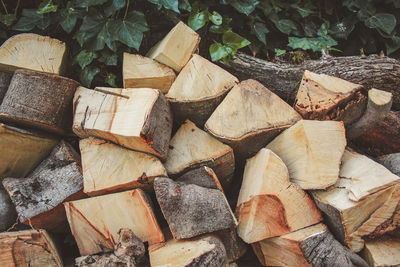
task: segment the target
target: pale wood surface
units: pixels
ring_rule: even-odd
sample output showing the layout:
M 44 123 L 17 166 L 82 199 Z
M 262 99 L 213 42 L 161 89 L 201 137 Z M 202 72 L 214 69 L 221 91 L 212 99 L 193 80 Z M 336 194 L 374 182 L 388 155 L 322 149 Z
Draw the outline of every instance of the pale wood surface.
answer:
M 168 173 L 172 177 L 176 177 L 183 174 L 189 170 L 197 168 L 201 166 L 207 166 L 213 169 L 222 185 L 227 187 L 231 182 L 235 166 L 234 156 L 232 148 L 222 143 L 207 133 L 200 129 L 193 123 L 187 120 L 178 130 L 171 139 L 167 159 L 165 163 L 165 167 Z
M 150 58 L 145 57 L 138 54 L 131 54 L 124 52 L 123 57 L 123 78 L 124 88 L 149 88 L 158 89 L 165 94 L 169 91 L 170 88 L 176 77 L 174 71 L 170 68 Z
M 151 244 L 159 243 L 164 241 L 164 236 L 160 229 L 146 196 L 143 191 L 139 189 L 134 190 L 94 197 L 86 199 L 68 202 L 64 204 L 66 211 L 69 224 L 78 246 L 81 255 L 89 255 L 101 252 L 112 250 L 118 237 L 118 232 L 120 228 L 129 228 L 144 242 Z
M 165 160 L 172 128 L 172 117 L 168 102 L 160 91 L 155 89 L 143 88 L 133 90 L 113 88 L 112 89 L 100 88 L 97 90 L 91 90 L 83 87 L 79 87 L 74 98 L 74 117 L 73 130 L 79 137 L 84 138 L 92 136 L 108 140 L 112 142 L 131 149 L 152 154 Z
M 232 89 L 206 122 L 205 127 L 206 131 L 233 148 L 237 157 L 245 159 L 253 155 L 275 137 L 281 131 L 291 126 L 301 118 L 297 112 L 281 99 L 258 82 L 254 80 L 247 80 L 241 82 Z
M 144 187 L 148 189 L 150 188 L 155 177 L 167 177 L 167 172 L 159 159 L 151 155 L 130 150 L 100 139 L 90 137 L 80 140 L 79 145 L 82 157 L 83 179 L 84 192 L 91 196 L 102 195 L 102 194 L 115 192 Z
M 148 52 L 146 56 L 151 58 L 172 68 L 178 72 L 184 67 L 189 60 L 192 55 L 195 51 L 200 41 L 199 35 L 189 27 L 182 22 L 179 22 L 167 35 Z
M 62 75 L 64 70 L 63 62 L 66 50 L 65 43 L 51 37 L 30 33 L 21 33 L 23 34 L 14 35 L 5 42 L 4 42 L 0 48 L 0 70 L 5 71 L 12 72 L 20 68 L 36 71 L 51 73 Z
M 391 266 L 400 266 L 400 238 L 392 236 L 386 235 L 373 240 L 370 240 L 365 242 L 365 247 L 361 254 L 366 261 L 370 264 L 370 266 L 376 267 Z
M 45 230 L 25 230 L 24 231 L 0 233 L 0 266 L 18 267 L 21 266 L 53 266 L 62 267 L 63 263 L 51 238 Z
M 33 131 L 28 131 L 5 125 L 0 123 L 0 150 L 7 153 L 1 153 L 0 158 L 0 180 L 5 177 L 24 177 L 44 159 L 58 143 L 57 139 L 50 136 Z
M 271 150 L 263 148 L 253 157 L 247 160 L 244 172 L 242 186 L 239 195 L 236 211 L 239 220 L 238 233 L 243 240 L 248 243 L 252 243 L 275 236 L 279 236 L 320 222 L 322 218 L 317 208 L 314 203 L 307 194 L 297 185 L 290 182 L 289 175 L 287 168 L 281 159 L 275 154 Z M 268 208 L 273 209 L 275 212 L 267 212 Z M 280 212 L 275 217 L 271 215 Z M 273 204 L 277 204 L 274 208 Z
M 289 170 L 291 180 L 305 190 L 312 189 L 324 189 L 336 183 L 338 176 L 341 159 L 346 145 L 345 130 L 342 122 L 301 120 L 291 127 L 283 132 L 265 147 L 270 149 L 281 158 Z

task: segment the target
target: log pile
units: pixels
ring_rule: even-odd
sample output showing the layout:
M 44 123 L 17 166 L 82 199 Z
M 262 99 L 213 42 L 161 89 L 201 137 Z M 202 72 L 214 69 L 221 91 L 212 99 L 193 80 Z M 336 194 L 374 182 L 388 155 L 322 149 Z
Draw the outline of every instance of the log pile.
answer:
M 384 88 L 368 88 L 362 84 L 321 73 L 313 69 L 303 70 L 293 107 L 279 94 L 254 79 L 240 80 L 226 70 L 195 53 L 200 40 L 199 35 L 180 21 L 146 56 L 123 53 L 123 88 L 98 87 L 90 89 L 62 76 L 65 45 L 57 40 L 32 34 L 18 35 L 9 39 L 0 49 L 0 96 L 4 93 L 0 109 L 0 176 L 0 266 L 64 266 L 69 261 L 80 267 L 112 266 L 308 266 L 400 266 L 399 251 L 400 202 L 399 151 L 396 141 L 376 138 L 375 145 L 388 153 L 370 154 L 354 145 L 391 119 L 392 130 L 386 134 L 398 140 L 400 125 L 392 116 L 393 95 Z M 61 239 L 69 236 L 77 252 L 68 254 Z M 29 54 L 25 51 L 41 49 L 47 55 Z

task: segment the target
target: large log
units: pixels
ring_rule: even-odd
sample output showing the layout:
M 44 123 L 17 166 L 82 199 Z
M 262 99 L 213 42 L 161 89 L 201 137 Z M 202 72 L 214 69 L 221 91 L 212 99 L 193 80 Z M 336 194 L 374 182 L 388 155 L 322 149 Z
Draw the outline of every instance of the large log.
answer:
M 227 257 L 228 262 L 231 263 L 237 260 L 243 256 L 246 252 L 248 247 L 248 245 L 242 241 L 242 240 L 238 235 L 236 229 L 226 229 L 228 230 L 223 230 L 215 232 L 212 234 L 214 235 L 220 239 L 224 245 L 226 251 Z
M 283 132 L 265 147 L 270 149 L 281 158 L 289 170 L 291 180 L 304 189 L 324 189 L 336 183 L 338 178 L 340 163 L 346 145 L 345 132 L 343 122 L 306 120 L 302 120 Z
M 279 237 L 275 237 L 253 244 L 253 248 L 260 262 L 265 266 L 283 266 L 320 267 L 329 266 L 344 267 L 342 266 L 351 267 L 355 266 L 364 267 L 368 267 L 368 264 L 359 256 L 340 244 L 328 230 L 326 226 L 322 224 L 317 224 Z
M 400 266 L 400 238 L 388 235 L 384 235 L 373 240 L 366 241 L 364 250 L 361 253 L 362 257 L 370 264 L 370 266 L 376 267 L 393 266 Z
M 64 266 L 52 239 L 45 230 L 24 230 L 24 231 L 0 233 L 0 266 L 18 267 L 23 266 L 30 266 L 34 267 L 39 266 L 53 266 L 60 267 Z
M 79 83 L 73 80 L 53 74 L 49 74 L 24 70 L 16 70 L 13 76 L 8 89 L 0 106 L 0 120 L 17 124 L 21 126 L 32 127 L 60 134 L 65 134 L 71 132 L 72 114 L 72 100 Z
M 154 156 L 147 154 L 130 150 L 100 139 L 90 137 L 85 139 L 80 140 L 79 145 L 82 159 L 83 179 L 84 192 L 89 195 L 93 196 L 139 188 L 152 189 L 152 184 L 155 177 L 167 177 L 167 172 L 159 159 Z
M 53 150 L 51 154 L 40 164 L 34 170 L 26 179 L 16 178 L 4 178 L 3 183 L 4 187 L 8 193 L 16 208 L 20 221 L 38 228 L 56 231 L 61 231 L 65 230 L 66 222 L 65 210 L 61 204 L 65 201 L 73 200 L 85 197 L 82 192 L 83 186 L 83 181 L 82 172 L 80 164 L 80 157 L 68 143 L 61 141 Z
M 5 177 L 25 177 L 30 172 L 52 151 L 53 147 L 57 145 L 58 140 L 50 135 L 34 131 L 23 130 L 15 127 L 10 126 L 0 123 L 0 151 L 3 151 L 0 156 L 0 180 Z
M 221 102 L 232 87 L 239 82 L 238 79 L 225 70 L 202 57 L 195 54 L 181 71 L 166 96 L 171 105 L 174 115 L 175 122 L 178 126 L 186 119 L 190 120 L 201 128 L 215 109 Z
M 159 90 L 146 88 L 142 88 L 133 90 L 116 88 L 99 88 L 92 90 L 83 87 L 79 87 L 74 98 L 74 115 L 73 130 L 75 134 L 82 138 L 92 136 L 108 140 L 112 142 L 131 149 L 152 154 L 165 161 L 172 129 L 172 116 L 168 102 L 164 96 Z
M 63 63 L 66 53 L 66 48 L 65 43 L 56 39 L 31 33 L 21 33 L 23 34 L 14 35 L 5 42 L 4 42 L 0 48 L 0 70 L 5 71 L 12 72 L 19 68 L 42 72 L 51 73 L 59 75 L 62 75 L 65 67 Z
M 258 82 L 254 80 L 247 80 L 241 82 L 232 89 L 221 103 L 212 114 L 205 124 L 205 130 L 222 142 L 227 144 L 233 148 L 236 158 L 243 160 L 252 156 L 256 153 L 283 130 L 291 126 L 301 119 L 300 115 L 291 107 L 281 99 Z
M 237 227 L 237 222 L 223 193 L 217 189 L 206 188 L 192 184 L 187 184 L 176 182 L 168 178 L 156 178 L 154 182 L 154 188 L 157 200 L 160 206 L 162 212 L 168 224 L 172 234 L 175 239 L 181 239 L 194 237 L 203 234 L 226 229 Z
M 0 183 L 0 232 L 5 231 L 17 221 L 17 215 L 14 204 L 12 202 L 9 196 Z
M 206 166 L 203 166 L 196 169 L 191 170 L 182 175 L 178 177 L 175 181 L 187 184 L 194 184 L 202 187 L 221 190 L 219 191 L 224 192 L 219 180 L 214 171 L 210 168 Z
M 4 97 L 8 89 L 12 76 L 12 74 L 0 71 L 0 104 L 1 104 Z
M 366 157 L 355 152 L 346 150 L 343 156 L 340 174 L 340 178 L 334 186 L 324 191 L 313 191 L 312 194 L 317 205 L 326 216 L 326 222 L 339 241 L 348 246 L 353 251 L 358 252 L 364 247 L 364 239 L 369 238 L 373 238 L 395 229 L 400 225 L 400 178 L 392 173 L 381 165 Z
M 159 227 L 147 197 L 141 189 L 134 190 L 94 197 L 75 201 L 67 202 L 64 204 L 69 224 L 72 232 L 82 256 L 95 254 L 101 252 L 108 252 L 112 251 L 118 238 L 118 231 L 122 228 L 129 228 L 144 242 L 151 244 L 155 244 L 164 241 L 164 236 Z
M 253 243 L 264 239 L 289 233 L 309 226 L 320 222 L 322 218 L 320 213 L 311 199 L 298 185 L 290 182 L 288 169 L 279 157 L 270 150 L 263 148 L 255 156 L 247 160 L 243 176 L 243 180 L 238 199 L 236 211 L 239 220 L 238 231 L 239 236 L 247 243 Z
M 386 91 L 392 92 L 394 97 L 393 102 L 393 107 L 396 111 L 400 109 L 400 91 L 397 86 L 400 82 L 400 61 L 387 57 L 381 57 L 376 55 L 362 56 L 330 57 L 318 60 L 307 60 L 299 64 L 281 63 L 283 62 L 276 63 L 267 61 L 250 56 L 243 53 L 237 53 L 235 59 L 231 62 L 227 63 L 221 62 L 222 65 L 241 80 L 252 78 L 257 80 L 277 94 L 286 101 L 292 104 L 294 101 L 299 83 L 305 70 L 316 72 L 333 76 L 355 83 L 363 85 L 368 90 L 374 88 Z

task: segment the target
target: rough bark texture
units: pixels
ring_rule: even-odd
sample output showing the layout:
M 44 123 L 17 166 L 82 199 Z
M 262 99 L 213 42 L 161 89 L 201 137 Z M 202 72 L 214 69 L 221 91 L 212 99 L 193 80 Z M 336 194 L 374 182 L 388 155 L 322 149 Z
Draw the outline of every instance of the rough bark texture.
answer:
M 0 120 L 11 122 L 23 126 L 36 128 L 49 131 L 60 134 L 64 134 L 71 131 L 72 119 L 72 99 L 76 89 L 80 85 L 76 81 L 63 77 L 55 75 L 24 70 L 15 71 L 8 90 L 0 107 Z
M 374 157 L 383 155 L 388 154 L 400 152 L 400 111 L 391 111 L 388 116 L 374 127 L 359 137 L 352 141 L 351 146 L 356 148 L 361 151 Z
M 156 178 L 154 182 L 154 189 L 163 214 L 175 239 L 180 239 L 193 237 L 202 234 L 235 227 L 237 224 L 236 220 L 223 193 L 219 190 L 206 188 L 191 184 L 187 185 L 182 183 L 177 183 L 168 178 Z
M 58 228 L 61 224 L 66 222 L 66 217 L 62 203 L 67 200 L 74 200 L 82 197 L 83 181 L 82 173 L 79 156 L 68 143 L 61 141 L 59 145 L 55 147 L 49 157 L 42 162 L 26 179 L 10 178 L 3 179 L 3 184 L 16 207 L 21 223 L 30 220 L 35 227 L 53 230 Z
M 4 72 L 0 72 L 0 104 L 1 104 L 4 97 L 8 89 L 12 76 L 12 74 Z
M 191 170 L 180 176 L 175 181 L 187 184 L 194 184 L 203 187 L 213 189 L 217 189 L 223 192 L 223 190 L 219 181 L 213 170 L 208 167 L 204 166 L 196 169 Z
M 3 188 L 1 184 L 0 187 L 0 232 L 3 231 L 7 230 L 12 224 L 16 222 L 17 216 L 17 214 L 14 206 L 10 198 L 7 193 Z
M 317 60 L 307 60 L 300 64 L 296 65 L 285 63 L 274 63 L 259 59 L 239 52 L 231 63 L 220 63 L 227 69 L 241 80 L 252 78 L 259 81 L 286 101 L 293 103 L 296 95 L 298 86 L 305 70 L 321 73 L 341 78 L 345 80 L 363 85 L 367 89 L 376 88 L 382 90 L 392 92 L 394 97 L 393 102 L 393 107 L 396 111 L 400 109 L 400 91 L 398 85 L 400 82 L 400 62 L 394 59 L 387 57 L 380 57 L 376 55 L 364 56 L 336 57 L 329 57 L 325 59 Z
M 243 256 L 246 252 L 248 247 L 237 234 L 237 233 L 236 229 L 230 229 L 226 230 L 223 230 L 213 233 L 215 235 L 221 240 L 224 245 L 226 251 L 228 262 L 233 262 L 237 260 Z
M 378 158 L 378 161 L 392 172 L 397 175 L 400 176 L 400 153 L 392 153 L 394 154 L 385 155 Z

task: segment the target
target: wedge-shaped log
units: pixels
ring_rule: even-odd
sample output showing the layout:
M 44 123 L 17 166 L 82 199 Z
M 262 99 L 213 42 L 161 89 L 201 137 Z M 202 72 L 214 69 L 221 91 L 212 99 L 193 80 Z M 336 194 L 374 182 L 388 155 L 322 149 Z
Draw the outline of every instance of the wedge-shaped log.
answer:
M 346 145 L 345 130 L 342 122 L 301 120 L 293 126 L 282 133 L 266 146 L 281 158 L 286 165 L 289 171 L 291 180 L 305 190 L 314 189 L 324 189 L 336 183 L 338 176 L 341 159 Z
M 1 104 L 4 97 L 8 89 L 12 76 L 12 74 L 0 71 L 0 104 Z
M 156 178 L 154 182 L 154 188 L 157 200 L 160 206 L 162 212 L 168 224 L 172 234 L 175 239 L 181 239 L 194 237 L 203 234 L 225 229 L 233 228 L 237 226 L 237 222 L 224 195 L 220 190 L 201 187 L 193 184 L 187 184 L 176 182 L 168 178 Z
M 131 149 L 152 154 L 164 160 L 167 152 L 172 129 L 172 117 L 169 105 L 163 94 L 159 90 L 144 88 L 132 90 L 113 88 L 100 88 L 97 90 L 91 90 L 83 87 L 79 87 L 74 98 L 74 117 L 73 130 L 79 137 L 84 138 L 92 136 L 108 140 L 112 142 Z
M 138 188 L 143 188 L 148 189 L 152 188 L 152 183 L 155 177 L 167 177 L 167 172 L 159 159 L 154 156 L 147 154 L 130 150 L 100 139 L 90 137 L 80 140 L 79 144 L 82 160 L 84 192 L 90 196 L 103 195 L 101 194 L 123 191 Z
M 187 184 L 194 184 L 202 187 L 216 189 L 221 190 L 219 191 L 224 192 L 218 178 L 215 173 L 212 169 L 206 166 L 203 166 L 196 169 L 191 170 L 187 172 L 181 176 L 176 179 L 175 180 L 175 181 Z
M 364 238 L 373 238 L 389 231 L 396 229 L 400 224 L 400 178 L 392 173 L 381 165 L 366 157 L 355 152 L 346 150 L 343 157 L 339 180 L 333 187 L 329 188 L 325 191 L 313 191 L 312 194 L 317 205 L 326 215 L 326 222 L 339 241 L 348 246 L 353 251 L 358 252 L 364 247 Z
M 17 219 L 17 215 L 14 204 L 12 202 L 9 196 L 0 183 L 0 232 L 6 231 L 7 229 L 15 223 Z
M 304 119 L 317 120 L 330 120 L 343 121 L 347 125 L 352 123 L 359 119 L 365 110 L 367 101 L 362 84 L 361 85 L 349 82 L 342 79 L 327 75 L 314 73 L 306 70 L 304 74 L 297 94 L 294 108 L 301 114 Z
M 226 266 L 227 260 L 226 252 L 223 244 L 219 239 L 211 235 L 210 235 L 200 237 L 186 240 L 178 240 L 172 239 L 165 243 L 156 244 L 149 247 L 150 263 L 152 267 L 159 267 L 163 266 L 176 267 L 203 266 L 212 266 L 219 267 Z
M 64 204 L 72 233 L 77 243 L 81 256 L 111 251 L 114 247 L 118 238 L 118 232 L 120 228 L 129 228 L 144 242 L 151 244 L 159 243 L 164 241 L 164 237 L 159 227 L 150 205 L 148 198 L 141 189 L 111 194 L 80 200 L 68 202 Z
M 392 172 L 398 176 L 400 176 L 400 151 L 399 153 L 395 153 L 382 156 L 378 158 L 378 161 Z
M 189 27 L 182 22 L 179 22 L 165 37 L 152 48 L 150 50 L 146 56 L 151 58 L 172 68 L 178 72 L 186 65 L 190 58 L 197 48 L 200 41 L 199 35 Z
M 52 239 L 45 230 L 24 230 L 24 231 L 0 233 L 0 266 L 8 266 L 12 267 L 25 266 L 54 266 L 60 267 L 64 266 Z
M 0 150 L 7 153 L 1 153 L 0 158 L 0 180 L 5 177 L 25 177 L 30 172 L 46 157 L 47 157 L 52 150 L 58 143 L 57 139 L 46 134 L 35 131 L 25 130 L 3 124 L 0 123 Z
M 201 166 L 207 166 L 213 169 L 223 187 L 228 187 L 231 183 L 235 167 L 234 154 L 232 148 L 222 143 L 207 133 L 200 129 L 193 123 L 187 120 L 178 130 L 173 137 L 170 142 L 169 150 L 167 159 L 165 163 L 165 167 L 170 177 L 174 178 L 180 176 L 191 169 L 195 169 Z
M 3 71 L 11 72 L 21 68 L 36 71 L 56 74 L 58 75 L 62 75 L 64 71 L 63 61 L 66 53 L 66 48 L 65 43 L 56 39 L 31 33 L 21 33 L 23 34 L 14 35 L 5 42 L 4 42 L 0 48 L 0 70 Z
M 351 266 L 368 267 L 368 265 L 362 258 L 339 243 L 328 230 L 326 226 L 322 224 L 317 224 L 279 237 L 275 237 L 261 241 L 252 245 L 255 252 L 261 263 L 265 266 L 313 266 L 317 267 L 330 266 Z
M 3 183 L 4 187 L 8 193 L 16 208 L 20 221 L 32 225 L 37 228 L 56 231 L 62 231 L 66 225 L 66 220 L 65 211 L 62 205 L 64 201 L 79 199 L 85 196 L 82 192 L 83 186 L 83 181 L 82 172 L 80 164 L 80 157 L 68 143 L 61 141 L 53 150 L 49 156 L 25 179 L 15 178 L 4 178 Z
M 71 127 L 72 107 L 71 102 L 79 83 L 71 79 L 52 74 L 49 74 L 24 70 L 16 70 L 13 76 L 8 89 L 0 106 L 0 120 L 13 123 L 22 126 L 31 127 L 60 134 L 65 134 L 70 132 Z
M 242 186 L 239 195 L 236 211 L 239 220 L 238 233 L 241 238 L 247 243 L 253 243 L 268 238 L 285 234 L 320 222 L 322 218 L 316 206 L 306 193 L 297 185 L 290 182 L 289 175 L 287 168 L 281 159 L 275 154 L 271 150 L 263 148 L 253 157 L 247 160 L 244 172 Z
M 138 54 L 123 53 L 123 78 L 124 88 L 148 88 L 159 89 L 163 94 L 167 93 L 170 88 L 176 77 L 175 72 L 170 68 L 150 58 L 144 57 Z
M 364 259 L 368 262 L 370 266 L 376 267 L 393 266 L 400 266 L 400 238 L 388 235 L 384 235 L 384 236 L 371 240 L 365 242 L 365 247 L 361 254 Z
M 221 141 L 231 146 L 234 150 L 235 156 L 241 159 L 245 159 L 251 157 L 283 130 L 289 127 L 301 119 L 300 115 L 292 108 L 280 98 L 258 82 L 254 80 L 246 80 L 235 86 L 228 94 L 221 104 L 216 109 L 208 120 L 205 125 L 205 130 Z
M 242 241 L 242 240 L 238 235 L 236 229 L 226 229 L 228 230 L 223 230 L 215 232 L 212 234 L 214 235 L 220 239 L 224 245 L 226 251 L 227 257 L 228 262 L 231 263 L 237 260 L 243 256 L 246 252 L 248 247 L 248 245 Z
M 232 87 L 239 82 L 237 78 L 225 70 L 202 57 L 195 54 L 182 70 L 168 92 L 166 96 L 170 103 L 173 111 L 175 120 L 177 120 L 178 124 L 182 123 L 185 119 L 189 119 L 199 126 L 203 126 L 214 110 L 221 102 Z

